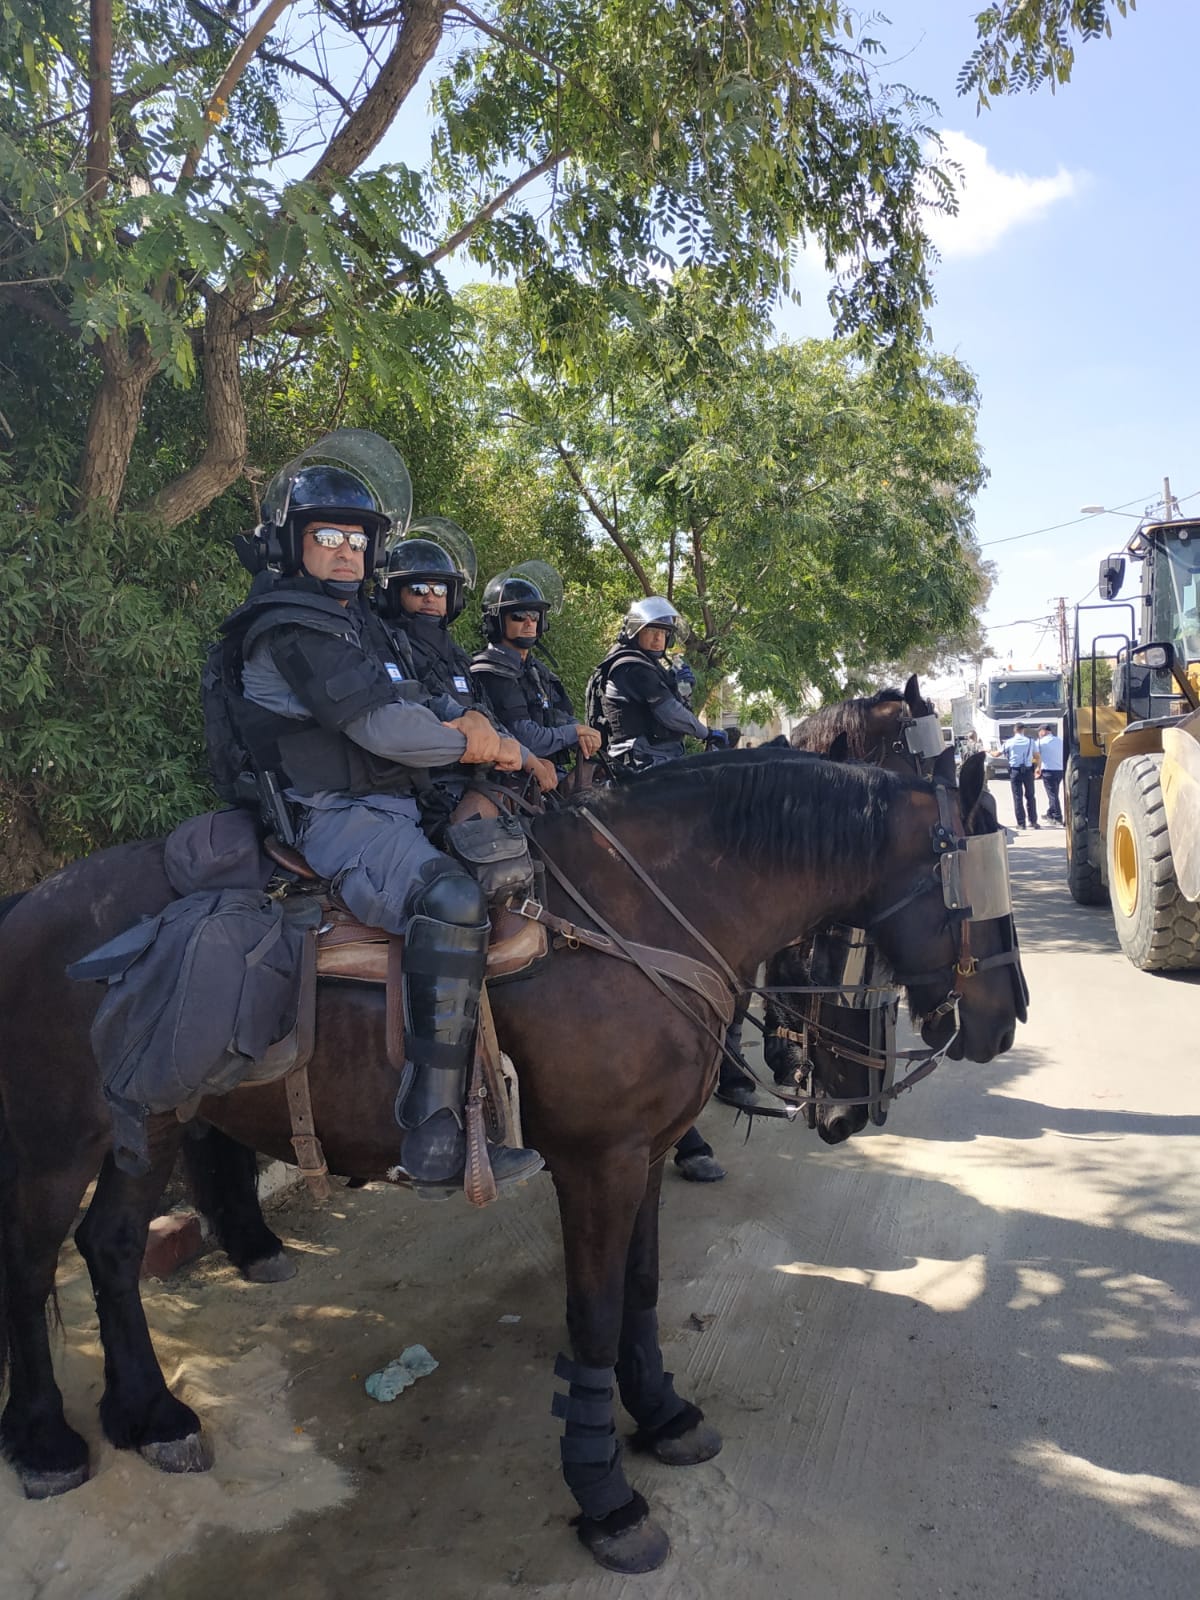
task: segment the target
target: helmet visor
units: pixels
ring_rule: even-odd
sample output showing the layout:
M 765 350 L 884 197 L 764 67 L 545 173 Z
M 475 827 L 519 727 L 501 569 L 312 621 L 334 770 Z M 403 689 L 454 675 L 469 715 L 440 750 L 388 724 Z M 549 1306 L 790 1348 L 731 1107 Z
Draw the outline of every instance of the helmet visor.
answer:
M 376 433 L 360 429 L 338 429 L 322 438 L 280 469 L 272 479 L 263 497 L 263 512 L 267 519 L 281 524 L 287 517 L 292 485 L 299 473 L 309 466 L 330 466 L 346 470 L 360 480 L 373 496 L 381 514 L 387 518 L 393 533 L 403 532 L 411 515 L 413 491 L 407 466 L 396 448 Z
M 556 614 L 562 611 L 564 591 L 560 575 L 552 565 L 539 559 L 531 559 L 516 565 L 499 574 L 496 581 L 503 587 L 509 580 L 516 579 L 532 585 L 538 592 L 549 613 Z
M 449 518 L 437 515 L 422 515 L 408 529 L 409 538 L 416 538 L 423 535 L 443 550 L 448 555 L 462 577 L 466 589 L 470 590 L 474 588 L 477 575 L 477 558 L 471 538 L 458 523 Z

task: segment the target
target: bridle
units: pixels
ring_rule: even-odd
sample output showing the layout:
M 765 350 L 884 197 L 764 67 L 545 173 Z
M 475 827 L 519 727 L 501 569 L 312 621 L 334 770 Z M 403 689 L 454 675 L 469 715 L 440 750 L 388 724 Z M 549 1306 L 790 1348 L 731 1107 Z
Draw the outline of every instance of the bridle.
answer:
M 973 908 L 956 889 L 953 905 L 947 884 L 958 885 L 960 875 L 944 872 L 943 861 L 967 850 L 969 839 L 958 827 L 949 795 L 957 786 L 933 777 L 939 817 L 930 832 L 935 868 L 923 871 L 908 891 L 869 921 L 870 930 L 940 886 L 947 901 L 947 917 L 959 921 L 957 957 L 925 974 L 895 976 L 896 984 L 918 984 L 950 973 L 951 981 L 946 998 L 926 1021 L 955 1012 L 955 1026 L 944 1045 L 920 1051 L 895 1052 L 893 1059 L 914 1062 L 914 1068 L 899 1082 L 886 1081 L 878 1093 L 852 1098 L 783 1094 L 772 1084 L 767 1084 L 740 1053 L 669 985 L 680 978 L 655 961 L 647 961 L 647 947 L 634 945 L 617 932 L 549 857 L 542 842 L 531 840 L 547 871 L 574 902 L 605 933 L 597 936 L 549 913 L 543 905 L 527 899 L 522 906 L 510 901 L 510 909 L 558 931 L 569 945 L 583 944 L 632 962 L 677 1009 L 718 1044 L 719 1048 L 783 1107 L 767 1113 L 792 1118 L 808 1105 L 880 1107 L 933 1071 L 944 1058 L 958 1034 L 957 1011 L 964 981 L 984 971 L 1009 962 L 1019 969 L 1014 927 L 1011 949 L 980 961 L 971 954 L 969 927 Z M 873 985 L 808 986 L 747 986 L 710 941 L 686 918 L 612 831 L 586 806 L 578 812 L 678 924 L 713 960 L 718 970 L 706 969 L 729 996 L 793 994 L 854 994 L 876 989 Z M 711 986 L 693 981 L 688 983 L 727 1024 L 726 1008 L 713 1005 Z M 746 1019 L 765 1033 L 765 1026 L 750 1014 Z
M 971 950 L 971 922 L 979 917 L 967 897 L 956 857 L 967 854 L 971 840 L 962 830 L 949 794 L 958 788 L 942 778 L 934 777 L 932 781 L 938 808 L 938 818 L 931 830 L 931 844 L 935 861 L 932 869 L 925 869 L 905 894 L 874 915 L 865 925 L 868 933 L 926 895 L 940 889 L 945 903 L 945 925 L 956 925 L 957 956 L 925 972 L 893 972 L 896 985 L 908 989 L 933 985 L 950 978 L 944 999 L 923 1018 L 930 1023 L 957 1011 L 966 982 L 980 974 L 1009 964 L 1019 970 L 1019 954 L 1010 904 L 1004 915 L 1012 938 L 1007 948 L 995 955 L 979 958 Z M 1003 834 L 985 834 L 976 839 L 998 839 L 1003 849 Z

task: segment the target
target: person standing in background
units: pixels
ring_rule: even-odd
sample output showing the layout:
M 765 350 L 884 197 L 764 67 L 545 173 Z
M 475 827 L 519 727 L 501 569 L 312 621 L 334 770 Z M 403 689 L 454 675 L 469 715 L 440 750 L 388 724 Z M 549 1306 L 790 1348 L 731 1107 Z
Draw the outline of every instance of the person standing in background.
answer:
M 1060 790 L 1063 777 L 1063 746 L 1061 737 L 1048 725 L 1043 725 L 1038 732 L 1037 750 L 1040 756 L 1041 778 L 1047 801 L 1046 814 L 1048 820 L 1061 825 L 1063 821 L 1061 807 Z
M 1038 829 L 1035 782 L 1034 759 L 1038 749 L 1037 741 L 1027 736 L 1024 723 L 1018 722 L 1011 737 L 1003 742 L 1002 749 L 1008 761 L 1010 781 L 1017 827 L 1023 831 L 1026 826 L 1026 813 L 1032 829 Z

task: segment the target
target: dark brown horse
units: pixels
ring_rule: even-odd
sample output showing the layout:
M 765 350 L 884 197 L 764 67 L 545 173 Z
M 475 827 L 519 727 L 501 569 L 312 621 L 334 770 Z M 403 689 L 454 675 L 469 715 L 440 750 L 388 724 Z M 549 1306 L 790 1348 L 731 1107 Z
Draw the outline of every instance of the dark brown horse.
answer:
M 806 1052 L 792 1036 L 799 1032 L 809 1007 L 798 997 L 777 992 L 765 1001 L 764 1057 L 778 1084 L 790 1085 L 811 1068 L 807 1085 L 816 1102 L 806 1108 L 806 1118 L 826 1144 L 837 1145 L 868 1125 L 868 1107 L 860 1103 L 880 1088 L 881 1077 L 857 1058 L 871 1050 L 882 1027 L 894 1024 L 895 1002 L 889 1001 L 869 1007 L 825 997 L 810 1003 L 817 1026 L 809 1036 Z M 934 715 L 934 708 L 922 695 L 915 673 L 901 690 L 886 688 L 871 696 L 853 698 L 824 707 L 803 719 L 791 732 L 791 748 L 837 759 L 871 763 L 902 776 L 919 774 L 924 768 L 905 745 L 904 732 L 919 718 Z M 878 975 L 878 954 L 870 947 L 852 973 L 841 965 L 847 946 L 845 930 L 818 941 L 814 967 L 814 940 L 809 937 L 775 955 L 767 965 L 767 989 L 839 983 L 851 976 L 873 981 Z M 876 1112 L 877 1121 L 886 1118 L 886 1105 Z M 882 1014 L 885 1006 L 894 1014 L 889 1022 Z
M 657 1330 L 659 1188 L 664 1154 L 700 1111 L 716 1080 L 716 1017 L 690 991 L 678 990 L 679 1009 L 638 968 L 582 948 L 560 952 L 543 972 L 497 990 L 493 1000 L 501 1040 L 520 1068 L 527 1133 L 545 1157 L 558 1193 L 565 1249 L 570 1356 L 560 1359 L 563 1477 L 581 1507 L 578 1535 L 601 1563 L 622 1571 L 648 1570 L 666 1559 L 668 1541 L 624 1476 L 614 1417 L 614 1387 L 637 1426 L 635 1443 L 669 1464 L 692 1464 L 717 1452 L 721 1438 L 664 1374 Z M 152 1349 L 137 1286 L 147 1227 L 182 1137 L 174 1117 L 151 1119 L 151 1173 L 132 1178 L 113 1164 L 110 1128 L 87 1038 L 99 993 L 64 977 L 66 964 L 170 899 L 159 842 L 118 847 L 69 866 L 16 903 L 0 928 L 0 1337 L 9 1362 L 9 1397 L 0 1422 L 0 1444 L 33 1497 L 65 1491 L 87 1478 L 87 1446 L 66 1420 L 53 1372 L 45 1313 L 59 1250 L 88 1184 L 99 1173 L 95 1195 L 76 1234 L 95 1292 L 106 1364 L 101 1416 L 107 1438 L 174 1472 L 208 1465 L 198 1416 L 169 1393 Z M 947 804 L 955 834 L 991 831 L 979 808 L 983 760 L 966 764 L 961 788 L 940 799 L 932 783 L 768 751 L 693 758 L 596 799 L 593 810 L 748 989 L 758 964 L 787 943 L 828 921 L 872 922 L 884 953 L 919 969 L 909 993 L 930 1045 L 982 1062 L 1012 1047 L 1018 1010 L 1007 968 L 987 964 L 962 977 L 963 923 L 944 903 L 935 854 Z M 350 1178 L 385 1179 L 402 1156 L 379 990 L 343 984 L 322 990 L 311 1080 L 316 1121 L 331 1169 Z M 541 819 L 534 828 L 537 845 L 624 934 L 707 961 L 712 959 L 576 809 Z M 263 1084 L 203 1103 L 202 1117 L 244 1145 L 286 1159 L 291 1131 L 281 1086 Z M 974 930 L 973 959 L 998 955 L 1002 942 L 986 922 Z M 548 902 L 559 915 L 580 918 L 566 895 L 552 889 Z

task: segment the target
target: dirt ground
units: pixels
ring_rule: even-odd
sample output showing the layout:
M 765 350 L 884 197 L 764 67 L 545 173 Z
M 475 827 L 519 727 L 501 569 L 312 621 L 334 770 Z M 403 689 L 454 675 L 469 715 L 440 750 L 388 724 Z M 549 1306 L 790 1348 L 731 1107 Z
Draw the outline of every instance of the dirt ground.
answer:
M 381 1600 L 402 1594 L 487 1600 L 521 1591 L 551 1600 L 645 1600 L 1025 1596 L 1070 1600 L 1194 1600 L 1200 1568 L 1200 1431 L 1197 1425 L 1200 1088 L 1194 1074 L 1200 987 L 1137 975 L 1115 951 L 1106 919 L 1063 904 L 1059 836 L 1028 835 L 1013 847 L 1034 1013 L 1013 1054 L 986 1067 L 950 1063 L 894 1110 L 890 1123 L 831 1151 L 800 1125 L 758 1128 L 747 1146 L 724 1108 L 710 1107 L 703 1126 L 731 1171 L 724 1185 L 692 1187 L 669 1172 L 665 1184 L 663 1340 L 681 1392 L 703 1405 L 726 1439 L 719 1458 L 689 1470 L 634 1457 L 630 1474 L 672 1537 L 673 1557 L 656 1575 L 626 1581 L 596 1569 L 566 1526 L 573 1507 L 559 1477 L 551 1365 L 563 1339 L 560 1252 L 552 1189 L 544 1177 L 481 1215 L 378 1188 L 342 1192 L 324 1211 L 292 1193 L 274 1216 L 301 1266 L 290 1284 L 247 1286 L 217 1254 L 146 1290 L 150 1320 L 169 1381 L 202 1412 L 216 1455 L 211 1474 L 171 1479 L 101 1442 L 95 1417 L 102 1373 L 86 1279 L 71 1245 L 64 1251 L 60 1368 L 70 1418 L 92 1441 L 94 1479 L 59 1501 L 27 1504 L 0 1467 L 0 1593 L 4 1600 L 275 1600 Z M 365 1376 L 417 1341 L 436 1356 L 440 1369 L 386 1406 L 364 1394 Z

